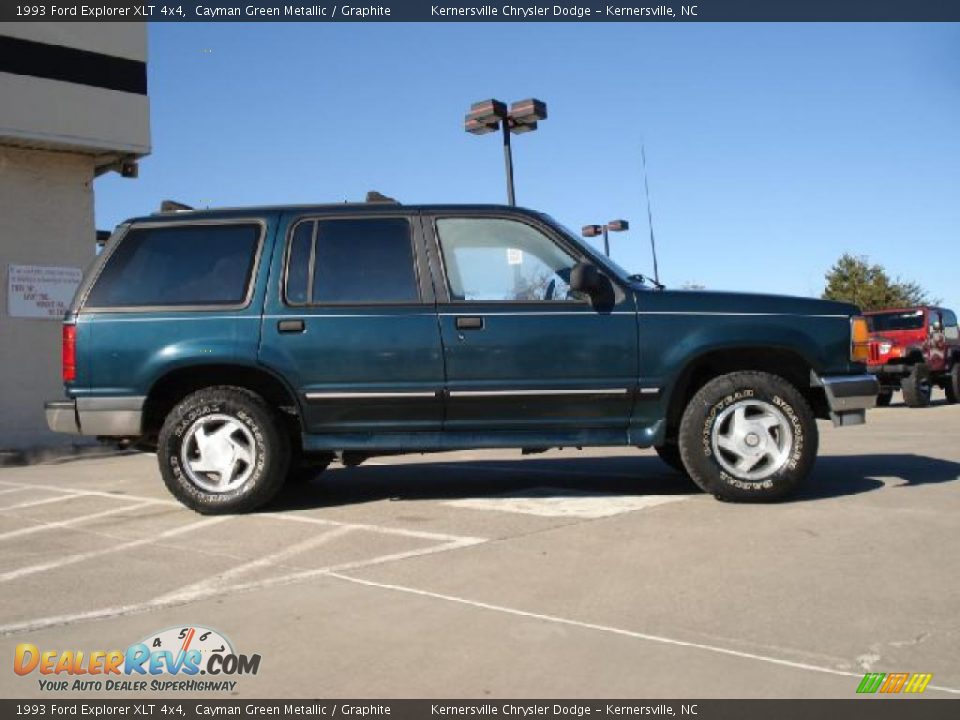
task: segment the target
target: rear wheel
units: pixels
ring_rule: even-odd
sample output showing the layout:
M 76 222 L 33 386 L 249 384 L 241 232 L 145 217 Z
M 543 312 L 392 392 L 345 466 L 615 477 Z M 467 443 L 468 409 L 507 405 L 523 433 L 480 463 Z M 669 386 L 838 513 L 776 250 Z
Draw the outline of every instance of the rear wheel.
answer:
M 698 391 L 684 411 L 679 434 L 681 457 L 691 477 L 702 489 L 720 499 L 735 501 L 769 501 L 781 498 L 794 491 L 810 472 L 817 454 L 818 433 L 814 416 L 805 399 L 793 385 L 781 377 L 762 372 L 745 371 L 727 374 L 711 380 Z
M 654 448 L 662 461 L 669 466 L 683 474 L 687 473 L 681 457 L 679 445 L 675 443 L 665 443 L 667 444 L 656 446 Z
M 944 387 L 946 394 L 946 398 L 949 403 L 957 403 L 960 399 L 960 362 L 955 362 L 948 376 Z
M 186 397 L 168 415 L 159 434 L 157 456 L 162 476 L 169 491 L 186 506 L 202 514 L 242 513 L 256 509 L 274 497 L 284 482 L 290 460 L 289 438 L 276 414 L 259 395 L 240 387 L 216 386 L 203 389 Z
M 901 387 L 905 404 L 910 407 L 916 408 L 929 406 L 931 399 L 932 387 L 928 373 L 924 367 L 920 365 L 915 365 L 908 376 L 901 380 Z
M 885 407 L 890 405 L 892 400 L 893 390 L 882 390 L 877 396 L 876 403 L 878 407 Z

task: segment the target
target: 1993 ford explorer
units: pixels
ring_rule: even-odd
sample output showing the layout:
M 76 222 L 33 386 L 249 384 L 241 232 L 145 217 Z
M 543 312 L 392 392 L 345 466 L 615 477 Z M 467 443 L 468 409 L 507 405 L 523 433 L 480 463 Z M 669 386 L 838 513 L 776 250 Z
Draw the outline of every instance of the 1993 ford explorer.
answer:
M 242 512 L 268 503 L 288 476 L 305 463 L 323 464 L 338 456 L 348 465 L 379 454 L 460 449 L 607 446 L 655 447 L 664 460 L 720 499 L 769 501 L 790 493 L 810 472 L 819 444 L 815 418 L 832 419 L 836 426 L 862 423 L 878 392 L 876 380 L 863 372 L 868 350 L 868 328 L 853 305 L 802 298 L 650 289 L 542 213 L 501 206 L 404 206 L 390 202 L 160 213 L 121 224 L 79 290 L 63 326 L 63 374 L 68 400 L 46 403 L 48 425 L 55 431 L 131 439 L 141 447 L 155 448 L 165 484 L 182 503 L 202 513 Z

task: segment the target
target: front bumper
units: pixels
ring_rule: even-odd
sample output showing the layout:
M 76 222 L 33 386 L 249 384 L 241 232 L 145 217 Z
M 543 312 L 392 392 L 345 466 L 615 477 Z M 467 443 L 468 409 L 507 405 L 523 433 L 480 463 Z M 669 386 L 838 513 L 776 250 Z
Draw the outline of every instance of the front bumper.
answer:
M 828 376 L 821 377 L 814 374 L 812 380 L 813 385 L 823 387 L 830 412 L 830 416 L 835 426 L 859 425 L 865 423 L 865 411 L 876 406 L 876 397 L 880 390 L 880 385 L 876 377 L 870 374 L 856 375 Z
M 885 363 L 887 364 L 868 365 L 867 371 L 875 375 L 902 377 L 910 374 L 913 366 L 902 363 Z
M 141 434 L 144 397 L 99 397 L 60 401 L 49 401 L 45 403 L 45 410 L 48 427 L 54 432 L 107 437 L 135 437 Z

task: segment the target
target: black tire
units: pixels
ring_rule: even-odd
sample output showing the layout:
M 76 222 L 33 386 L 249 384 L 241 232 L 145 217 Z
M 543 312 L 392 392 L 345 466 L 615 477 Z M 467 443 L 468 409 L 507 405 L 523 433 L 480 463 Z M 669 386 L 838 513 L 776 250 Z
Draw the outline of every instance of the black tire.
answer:
M 909 407 L 914 408 L 928 407 L 931 401 L 932 387 L 928 373 L 925 368 L 919 365 L 915 365 L 909 375 L 901 380 L 901 387 L 905 404 Z
M 892 400 L 893 392 L 892 390 L 883 390 L 877 395 L 876 402 L 877 407 L 886 407 L 890 405 Z
M 260 396 L 246 389 L 230 386 L 212 386 L 198 391 L 184 398 L 168 415 L 159 434 L 157 456 L 161 473 L 168 490 L 183 504 L 201 514 L 221 514 L 249 512 L 262 506 L 272 499 L 283 485 L 290 462 L 290 440 L 277 413 L 270 408 Z M 184 467 L 184 458 L 196 449 L 199 463 L 203 461 L 198 438 L 202 427 L 205 438 L 214 437 L 216 429 L 209 436 L 203 422 L 223 430 L 229 429 L 228 424 L 237 428 L 223 442 L 229 441 L 231 459 L 238 457 L 237 444 L 241 445 L 252 460 L 248 463 L 240 462 L 230 469 L 231 477 L 236 467 L 242 468 L 235 478 L 238 485 L 220 492 L 198 485 L 223 482 L 223 473 L 206 472 Z M 222 452 L 216 458 L 223 459 Z
M 722 500 L 746 502 L 767 502 L 780 499 L 792 493 L 808 476 L 816 459 L 818 444 L 818 432 L 815 418 L 806 400 L 793 385 L 781 377 L 764 372 L 744 371 L 727 374 L 711 380 L 696 393 L 685 409 L 680 426 L 679 441 L 682 460 L 691 477 L 700 488 Z M 718 446 L 724 439 L 738 447 L 745 462 L 752 462 L 743 473 L 733 469 L 735 454 Z M 738 421 L 744 429 L 742 440 L 733 441 L 728 433 Z M 771 426 L 760 424 L 774 422 Z
M 952 404 L 960 401 L 960 362 L 955 362 L 947 376 L 944 386 L 947 402 Z
M 674 443 L 666 443 L 666 444 L 654 447 L 661 460 L 667 465 L 683 474 L 687 474 L 687 471 L 683 464 L 678 444 Z

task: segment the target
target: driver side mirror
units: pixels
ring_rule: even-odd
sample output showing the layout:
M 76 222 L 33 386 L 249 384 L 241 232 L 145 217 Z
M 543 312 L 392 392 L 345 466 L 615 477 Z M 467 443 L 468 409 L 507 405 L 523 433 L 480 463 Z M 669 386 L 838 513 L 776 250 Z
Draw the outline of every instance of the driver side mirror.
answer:
M 569 285 L 571 291 L 576 292 L 581 292 L 593 297 L 600 293 L 603 288 L 603 276 L 599 271 L 595 265 L 585 261 L 580 261 L 571 269 Z

